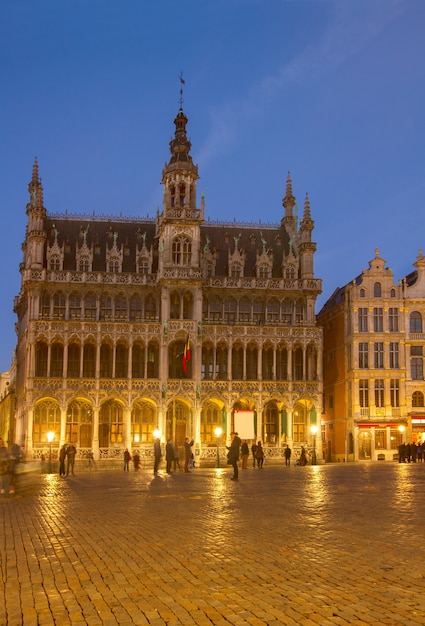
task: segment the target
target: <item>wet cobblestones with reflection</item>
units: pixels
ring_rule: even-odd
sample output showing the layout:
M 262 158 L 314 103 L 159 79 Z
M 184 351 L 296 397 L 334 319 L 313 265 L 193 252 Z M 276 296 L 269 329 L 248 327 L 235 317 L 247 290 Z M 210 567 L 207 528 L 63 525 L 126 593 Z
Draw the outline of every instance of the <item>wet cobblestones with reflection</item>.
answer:
M 153 477 L 150 472 L 90 472 L 64 480 L 55 475 L 37 476 L 25 480 L 16 496 L 2 496 L 0 501 L 1 547 L 0 559 L 4 593 L 0 607 L 0 624 L 9 626 L 52 625 L 180 625 L 299 625 L 308 626 L 425 624 L 425 567 L 423 486 L 425 482 L 425 464 L 368 464 L 292 467 L 266 466 L 262 472 L 250 468 L 241 472 L 239 484 L 231 481 L 229 470 L 198 469 L 188 475 L 181 472 Z

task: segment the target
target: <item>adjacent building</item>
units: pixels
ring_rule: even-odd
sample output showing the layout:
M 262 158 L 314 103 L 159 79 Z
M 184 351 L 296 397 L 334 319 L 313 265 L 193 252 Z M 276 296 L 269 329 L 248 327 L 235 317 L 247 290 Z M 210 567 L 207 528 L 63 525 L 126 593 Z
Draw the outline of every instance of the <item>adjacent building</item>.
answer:
M 323 327 L 324 355 L 324 392 L 322 422 L 322 436 L 325 460 L 331 461 L 374 460 L 392 460 L 397 457 L 398 445 L 403 442 L 425 441 L 425 386 L 423 365 L 425 338 L 423 326 L 425 313 L 425 259 L 421 250 L 414 265 L 415 271 L 396 283 L 393 274 L 377 249 L 374 257 L 369 263 L 369 267 L 344 287 L 336 289 L 318 314 L 318 323 Z
M 321 290 L 321 280 L 315 277 L 313 227 L 308 196 L 299 217 L 289 174 L 280 219 L 276 224 L 226 223 L 205 219 L 205 199 L 197 199 L 198 166 L 193 163 L 186 129 L 188 120 L 181 107 L 174 121 L 175 132 L 170 144 L 171 157 L 162 172 L 163 204 L 155 217 L 128 218 L 49 213 L 45 208 L 38 163 L 34 162 L 26 211 L 28 217 L 21 268 L 21 290 L 14 303 L 17 316 L 16 383 L 16 441 L 25 446 L 30 459 L 47 453 L 49 436 L 55 453 L 64 442 L 76 442 L 80 460 L 93 451 L 97 460 L 120 459 L 126 447 L 149 458 L 155 435 L 181 446 L 186 436 L 195 439 L 194 451 L 201 463 L 213 462 L 234 427 L 244 439 L 262 439 L 269 457 L 282 458 L 283 446 L 314 448 L 321 459 L 321 438 L 314 435 L 322 410 L 322 330 L 315 322 L 315 301 Z

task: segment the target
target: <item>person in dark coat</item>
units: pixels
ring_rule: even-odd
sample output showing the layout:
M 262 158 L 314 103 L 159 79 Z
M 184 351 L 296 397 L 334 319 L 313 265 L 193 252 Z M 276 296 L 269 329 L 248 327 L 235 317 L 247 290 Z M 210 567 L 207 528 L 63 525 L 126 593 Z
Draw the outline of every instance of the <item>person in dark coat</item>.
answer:
M 127 447 L 124 452 L 124 471 L 129 471 L 129 463 L 131 459 L 131 456 L 129 451 Z
M 135 471 L 139 471 L 140 465 L 140 456 L 138 452 L 134 453 L 133 458 L 134 469 Z
M 166 445 L 165 451 L 166 461 L 166 470 L 167 474 L 171 474 L 171 465 L 174 459 L 174 450 L 173 445 L 171 439 L 168 439 Z
M 234 472 L 233 476 L 230 480 L 238 481 L 238 470 L 239 452 L 241 444 L 241 440 L 239 437 L 237 432 L 232 432 L 231 435 L 232 438 L 231 445 L 226 447 L 229 451 L 227 455 L 228 463 L 232 465 Z
M 257 446 L 256 453 L 256 457 L 259 470 L 263 468 L 264 458 L 264 451 L 262 445 L 260 441 L 258 441 Z
M 187 474 L 190 470 L 189 469 L 189 463 L 191 462 L 192 458 L 192 451 L 191 449 L 194 443 L 194 439 L 190 440 L 187 436 L 184 443 L 185 453 L 185 461 L 184 470 Z
M 248 460 L 249 456 L 249 449 L 248 444 L 245 440 L 242 444 L 241 450 L 242 458 L 242 469 L 247 469 Z
M 284 450 L 285 461 L 285 465 L 288 466 L 290 465 L 291 454 L 292 452 L 288 445 L 286 445 L 286 447 Z
M 162 457 L 162 454 L 160 440 L 161 439 L 157 438 L 154 443 L 154 475 L 157 475 L 159 467 L 160 462 Z

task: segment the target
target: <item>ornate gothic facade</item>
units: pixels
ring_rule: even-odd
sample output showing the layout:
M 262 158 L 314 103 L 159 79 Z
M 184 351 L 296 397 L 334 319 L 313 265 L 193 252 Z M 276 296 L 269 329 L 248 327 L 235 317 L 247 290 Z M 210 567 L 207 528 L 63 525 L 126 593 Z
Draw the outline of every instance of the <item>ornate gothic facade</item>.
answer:
M 289 174 L 280 224 L 264 225 L 213 222 L 204 218 L 204 197 L 197 203 L 198 167 L 193 163 L 186 131 L 187 119 L 181 107 L 175 119 L 175 134 L 170 143 L 171 158 L 161 174 L 164 191 L 162 211 L 153 218 L 130 219 L 49 214 L 44 207 L 43 192 L 36 160 L 29 186 L 28 218 L 21 268 L 21 291 L 15 302 L 18 340 L 16 355 L 16 440 L 26 446 L 28 455 L 38 459 L 48 449 L 47 432 L 54 432 L 53 451 L 65 442 L 75 441 L 81 459 L 92 449 L 96 459 L 122 458 L 123 449 L 139 450 L 142 457 L 151 455 L 154 429 L 181 446 L 186 435 L 195 438 L 195 451 L 201 463 L 214 462 L 218 443 L 224 447 L 238 411 L 249 421 L 255 437 L 263 441 L 268 455 L 280 457 L 284 446 L 312 446 L 311 425 L 315 425 L 322 409 L 322 330 L 315 323 L 315 302 L 322 284 L 314 275 L 313 223 L 308 196 L 299 222 Z M 222 427 L 223 435 L 217 440 L 215 427 Z

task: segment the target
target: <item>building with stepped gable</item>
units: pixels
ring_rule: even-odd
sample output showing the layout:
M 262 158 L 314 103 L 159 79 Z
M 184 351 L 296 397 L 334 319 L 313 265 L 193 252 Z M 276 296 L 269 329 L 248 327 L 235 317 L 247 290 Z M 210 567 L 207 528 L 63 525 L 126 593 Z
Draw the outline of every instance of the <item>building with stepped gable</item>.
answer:
M 324 384 L 322 424 L 323 450 L 326 461 L 398 460 L 398 448 L 401 443 L 425 442 L 425 391 L 424 368 L 425 346 L 425 258 L 420 250 L 412 273 L 397 281 L 377 249 L 367 269 L 343 287 L 336 289 L 318 314 L 318 323 L 323 327 L 324 347 Z
M 14 303 L 17 316 L 16 383 L 16 441 L 26 447 L 29 458 L 38 459 L 49 450 L 48 433 L 52 433 L 53 457 L 64 442 L 75 442 L 79 461 L 92 451 L 99 462 L 121 458 L 126 447 L 149 460 L 156 429 L 163 441 L 170 439 L 181 448 L 186 436 L 194 439 L 194 451 L 200 464 L 214 464 L 234 428 L 248 441 L 262 440 L 268 457 L 281 460 L 286 443 L 293 449 L 317 447 L 317 458 L 321 458 L 321 438 L 315 435 L 322 409 L 322 330 L 315 322 L 315 301 L 321 290 L 321 280 L 315 277 L 313 228 L 308 195 L 299 221 L 291 178 L 288 174 L 282 214 L 277 224 L 221 223 L 205 219 L 205 198 L 197 199 L 198 166 L 193 163 L 186 130 L 187 118 L 181 106 L 174 121 L 176 131 L 170 143 L 171 158 L 162 171 L 163 205 L 155 218 L 125 218 L 48 213 L 44 205 L 38 162 L 34 162 L 26 211 L 28 216 L 21 267 L 21 290 Z

